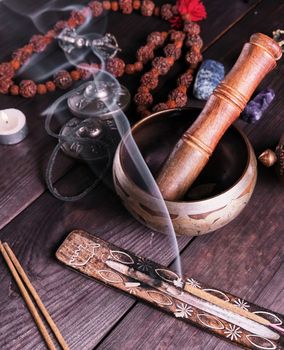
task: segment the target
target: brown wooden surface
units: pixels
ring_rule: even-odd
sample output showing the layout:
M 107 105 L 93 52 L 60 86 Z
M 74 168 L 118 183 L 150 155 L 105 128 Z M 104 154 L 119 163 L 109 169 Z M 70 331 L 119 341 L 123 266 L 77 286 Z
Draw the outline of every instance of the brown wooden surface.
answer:
M 59 245 L 73 228 L 80 228 L 92 232 L 122 247 L 166 265 L 171 263 L 174 255 L 166 237 L 148 230 L 136 222 L 123 208 L 115 194 L 104 186 L 100 186 L 84 200 L 77 203 L 62 203 L 46 192 L 43 176 L 47 159 L 56 142 L 43 131 L 44 118 L 39 115 L 55 98 L 56 94 L 29 101 L 7 96 L 0 96 L 0 108 L 17 107 L 27 114 L 30 136 L 17 146 L 1 146 L 0 225 L 3 229 L 0 233 L 0 239 L 9 242 L 52 316 L 73 350 L 89 350 L 97 346 L 103 349 L 234 349 L 229 345 L 179 321 L 139 303 L 134 299 L 98 284 L 65 268 L 55 260 L 54 254 Z M 259 175 L 255 193 L 248 206 L 240 216 L 226 227 L 213 234 L 195 239 L 179 238 L 184 271 L 201 281 L 223 289 L 274 310 L 283 313 L 283 226 L 283 188 L 276 181 L 273 171 L 259 166 Z M 228 70 L 237 58 L 243 44 L 253 32 L 259 31 L 269 35 L 273 29 L 283 27 L 284 5 L 282 0 L 244 1 L 207 0 L 208 19 L 202 25 L 206 47 L 212 43 L 204 57 L 221 60 Z M 0 348 L 4 350 L 19 350 L 46 349 L 23 302 L 1 258 L 0 271 Z M 238 122 L 248 135 L 258 153 L 267 147 L 274 147 L 284 129 L 283 124 L 284 65 L 282 60 L 277 71 L 272 73 L 262 86 L 275 88 L 276 98 L 263 120 L 254 125 Z M 36 30 L 28 20 L 6 9 L 0 3 L 0 53 L 1 61 L 8 59 L 12 50 L 24 44 Z M 131 57 L 147 33 L 160 27 L 160 21 L 155 19 L 142 19 L 138 16 L 115 16 L 110 17 L 109 30 L 114 32 Z M 61 177 L 72 165 L 74 169 L 60 180 L 68 192 L 79 190 L 78 176 L 87 182 L 91 177 L 80 167 L 67 160 L 59 169 L 57 177 Z M 25 0 L 20 2 L 32 10 L 35 6 L 35 1 Z M 135 86 L 135 80 L 126 81 L 131 89 Z M 61 7 L 68 2 L 60 1 Z M 158 98 L 163 96 L 162 88 Z M 141 25 L 135 26 L 138 20 Z

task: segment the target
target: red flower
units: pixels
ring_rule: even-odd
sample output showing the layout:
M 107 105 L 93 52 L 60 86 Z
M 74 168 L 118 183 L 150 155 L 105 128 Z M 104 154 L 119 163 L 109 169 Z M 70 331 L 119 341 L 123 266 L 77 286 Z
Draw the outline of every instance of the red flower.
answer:
M 182 15 L 187 15 L 191 21 L 199 21 L 206 18 L 207 16 L 206 10 L 203 4 L 200 0 L 178 0 L 177 3 L 177 8 L 181 16 Z

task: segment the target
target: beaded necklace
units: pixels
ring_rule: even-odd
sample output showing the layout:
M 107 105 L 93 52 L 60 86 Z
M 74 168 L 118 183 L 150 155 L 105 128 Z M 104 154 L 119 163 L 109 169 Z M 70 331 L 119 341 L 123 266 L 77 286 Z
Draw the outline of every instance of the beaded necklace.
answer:
M 52 43 L 65 28 L 76 28 L 83 24 L 90 15 L 96 18 L 100 17 L 104 12 L 120 10 L 123 14 L 131 14 L 133 10 L 140 11 L 143 16 L 159 16 L 164 20 L 169 22 L 174 29 L 164 32 L 152 32 L 147 38 L 147 43 L 138 49 L 136 55 L 136 62 L 128 64 L 118 57 L 110 58 L 106 61 L 105 69 L 116 77 L 120 77 L 126 74 L 134 74 L 143 70 L 144 65 L 152 60 L 152 68 L 142 76 L 140 86 L 134 98 L 139 113 L 144 117 L 151 113 L 150 109 L 157 111 L 169 108 L 182 107 L 187 103 L 187 92 L 193 78 L 193 74 L 198 64 L 202 60 L 201 49 L 203 44 L 200 34 L 200 26 L 194 22 L 206 17 L 205 9 L 200 0 L 178 0 L 176 5 L 165 4 L 160 7 L 150 0 L 127 0 L 107 1 L 92 1 L 86 6 L 79 10 L 73 10 L 68 20 L 60 20 L 44 35 L 33 35 L 29 43 L 13 52 L 11 61 L 0 64 L 0 94 L 19 95 L 26 98 L 32 98 L 37 94 L 42 95 L 60 89 L 64 90 L 70 88 L 73 83 L 79 80 L 87 80 L 99 70 L 100 66 L 95 63 L 80 63 L 77 68 L 70 71 L 62 70 L 56 73 L 50 81 L 36 83 L 32 80 L 22 80 L 17 85 L 14 81 L 16 73 L 23 65 L 27 63 L 33 54 L 45 51 L 48 45 Z M 169 94 L 166 102 L 157 104 L 153 107 L 153 97 L 151 93 L 158 85 L 160 76 L 166 75 L 174 64 L 181 57 L 184 46 L 187 51 L 185 58 L 189 68 L 177 79 L 177 87 Z M 155 57 L 155 50 L 164 46 L 164 56 Z M 181 28 L 183 30 L 175 30 Z

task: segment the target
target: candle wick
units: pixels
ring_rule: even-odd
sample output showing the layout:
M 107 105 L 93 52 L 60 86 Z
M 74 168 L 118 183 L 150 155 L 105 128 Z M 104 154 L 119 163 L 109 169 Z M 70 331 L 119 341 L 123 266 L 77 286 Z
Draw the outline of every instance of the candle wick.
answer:
M 1 111 L 0 114 L 1 119 L 7 124 L 9 123 L 9 119 L 7 114 L 3 111 Z

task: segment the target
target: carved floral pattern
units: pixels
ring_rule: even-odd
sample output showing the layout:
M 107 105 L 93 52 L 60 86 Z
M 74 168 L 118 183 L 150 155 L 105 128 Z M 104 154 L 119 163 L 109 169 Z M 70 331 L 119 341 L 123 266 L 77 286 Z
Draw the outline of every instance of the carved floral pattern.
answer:
M 226 334 L 226 338 L 228 338 L 233 341 L 234 340 L 238 340 L 238 338 L 240 338 L 242 333 L 241 329 L 235 325 L 229 324 L 228 327 L 225 328 L 224 334 Z
M 178 303 L 176 306 L 176 311 L 174 313 L 175 317 L 180 318 L 188 318 L 192 316 L 193 309 L 192 308 L 192 307 L 186 304 L 182 303 Z

